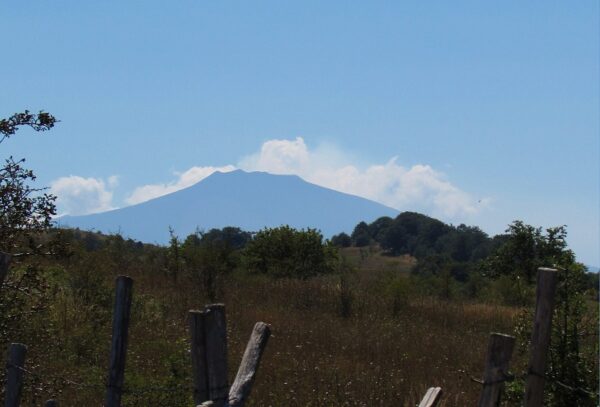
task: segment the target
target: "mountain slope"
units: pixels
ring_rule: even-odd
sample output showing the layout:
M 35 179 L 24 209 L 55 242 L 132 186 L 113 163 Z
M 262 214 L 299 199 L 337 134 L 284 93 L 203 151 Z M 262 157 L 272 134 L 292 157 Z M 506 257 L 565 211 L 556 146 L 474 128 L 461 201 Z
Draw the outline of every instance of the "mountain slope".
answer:
M 172 227 L 180 237 L 194 232 L 196 228 L 205 229 L 238 226 L 244 230 L 255 231 L 265 227 L 274 227 L 286 224 L 296 228 L 318 228 L 327 237 L 343 231 L 350 232 L 360 220 L 371 221 L 381 216 L 396 216 L 398 211 L 375 202 L 308 183 L 297 176 L 289 175 L 276 175 L 260 172 L 246 172 L 238 170 L 227 173 L 217 172 L 188 188 L 136 205 L 102 213 L 82 216 L 65 216 L 58 220 L 59 226 L 76 227 L 88 230 L 98 230 L 104 232 L 119 232 L 128 237 L 146 242 L 166 243 L 169 237 L 168 228 Z

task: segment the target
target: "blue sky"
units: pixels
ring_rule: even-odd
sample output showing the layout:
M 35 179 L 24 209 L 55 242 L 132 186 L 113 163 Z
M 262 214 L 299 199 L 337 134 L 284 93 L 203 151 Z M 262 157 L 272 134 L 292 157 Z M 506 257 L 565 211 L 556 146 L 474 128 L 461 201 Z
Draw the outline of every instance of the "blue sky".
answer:
M 582 262 L 600 265 L 599 216 L 599 7 L 596 1 L 560 2 L 355 2 L 205 2 L 201 1 L 145 2 L 3 1 L 0 6 L 4 58 L 0 70 L 0 118 L 24 109 L 52 111 L 62 122 L 43 136 L 26 130 L 2 145 L 2 154 L 27 157 L 29 166 L 36 171 L 40 185 L 51 185 L 60 196 L 61 212 L 81 213 L 119 207 L 186 186 L 220 167 L 298 174 L 312 182 L 372 198 L 403 210 L 420 210 L 453 223 L 477 224 L 491 234 L 503 231 L 512 220 L 520 219 L 537 226 L 568 225 L 569 242 Z

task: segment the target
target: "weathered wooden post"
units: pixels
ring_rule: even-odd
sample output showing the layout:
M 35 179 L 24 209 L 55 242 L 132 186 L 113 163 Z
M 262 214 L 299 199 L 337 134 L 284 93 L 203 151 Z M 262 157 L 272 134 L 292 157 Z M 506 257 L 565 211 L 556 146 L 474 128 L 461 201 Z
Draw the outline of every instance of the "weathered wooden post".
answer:
M 213 401 L 217 407 L 223 405 L 227 400 L 229 388 L 228 377 L 227 352 L 227 337 L 225 308 L 225 304 L 212 304 L 206 306 L 204 315 L 206 367 L 207 371 L 209 400 Z
M 249 396 L 259 365 L 261 358 L 266 346 L 271 333 L 268 325 L 262 322 L 256 323 L 244 353 L 243 358 L 234 381 L 229 392 L 229 407 L 243 407 Z
M 206 367 L 206 355 L 204 317 L 204 311 L 189 310 L 189 325 L 191 340 L 191 353 L 193 377 L 194 401 L 196 405 L 208 400 L 209 396 L 208 391 L 208 379 Z
M 433 387 L 428 389 L 424 397 L 420 403 L 418 407 L 436 407 L 441 399 L 442 393 L 442 389 L 439 387 Z
M 228 368 L 227 357 L 227 338 L 225 308 L 223 304 L 206 305 L 204 311 L 189 310 L 189 324 L 191 340 L 191 350 L 194 386 L 194 401 L 197 406 L 206 407 L 243 407 L 250 393 L 260 361 L 270 335 L 270 327 L 262 322 L 256 323 L 245 351 L 233 385 L 229 389 L 227 372 Z
M 500 405 L 500 400 L 504 384 L 508 376 L 508 368 L 514 347 L 515 342 L 515 338 L 511 336 L 497 333 L 492 333 L 489 341 L 484 374 L 483 379 L 483 387 L 478 404 L 479 407 L 495 407 Z
M 551 325 L 554 306 L 554 299 L 557 283 L 557 270 L 549 268 L 539 268 L 537 276 L 536 301 L 536 306 L 531 344 L 531 352 L 527 377 L 524 404 L 525 407 L 540 407 L 543 403 L 543 392 L 545 381 L 545 372 L 547 357 L 547 352 L 550 344 L 551 334 Z
M 0 253 L 0 289 L 3 284 L 6 278 L 11 260 L 11 256 L 8 254 L 1 252 Z
M 21 395 L 23 383 L 23 370 L 27 348 L 24 344 L 14 343 L 9 346 L 6 370 L 5 397 L 5 407 L 18 407 L 20 404 Z
M 52 399 L 48 400 L 47 400 L 44 406 L 45 407 L 58 407 L 58 402 L 56 400 Z
M 112 338 L 109 370 L 105 403 L 105 407 L 120 407 L 121 403 L 122 389 L 124 378 L 124 374 L 128 336 L 128 331 L 130 316 L 132 297 L 132 292 L 133 280 L 125 276 L 119 276 L 116 281 L 116 294 L 114 307 L 112 333 Z

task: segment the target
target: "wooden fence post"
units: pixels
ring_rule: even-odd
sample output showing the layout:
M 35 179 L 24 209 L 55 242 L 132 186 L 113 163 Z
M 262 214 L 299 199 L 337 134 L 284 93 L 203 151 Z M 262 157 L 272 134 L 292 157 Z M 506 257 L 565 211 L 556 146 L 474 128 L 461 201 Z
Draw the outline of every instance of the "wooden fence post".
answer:
M 21 395 L 23 383 L 23 370 L 27 348 L 24 344 L 14 343 L 9 346 L 6 371 L 5 396 L 5 407 L 18 407 L 20 404 Z
M 229 407 L 243 407 L 251 391 L 252 385 L 263 353 L 268 341 L 270 334 L 270 327 L 266 324 L 258 321 L 255 325 L 244 354 L 234 382 L 229 392 Z
M 514 347 L 515 342 L 515 338 L 511 336 L 497 333 L 492 333 L 489 341 L 484 374 L 483 379 L 483 387 L 478 404 L 479 407 L 495 407 L 500 405 L 500 399 L 505 382 L 508 376 L 508 368 Z
M 188 314 L 189 316 L 189 325 L 191 340 L 191 354 L 193 375 L 194 401 L 196 406 L 209 399 L 208 388 L 208 379 L 206 365 L 206 357 L 204 315 L 204 311 L 190 310 Z
M 58 407 L 58 402 L 56 400 L 52 399 L 48 400 L 47 400 L 44 406 L 45 407 Z
M 525 407 L 540 407 L 543 403 L 543 392 L 545 381 L 545 372 L 547 357 L 547 352 L 550 344 L 551 334 L 551 325 L 554 306 L 554 299 L 557 283 L 557 270 L 548 268 L 539 268 L 537 276 L 536 301 L 536 306 L 531 344 L 531 352 L 527 377 L 524 404 Z
M 1 252 L 0 253 L 0 289 L 3 284 L 6 278 L 11 260 L 11 256 L 8 254 Z
M 433 387 L 428 389 L 424 397 L 420 403 L 418 407 L 436 407 L 441 399 L 442 393 L 442 389 L 439 387 Z
M 124 374 L 128 336 L 128 331 L 130 316 L 132 297 L 132 292 L 133 280 L 125 276 L 118 276 L 116 283 L 116 294 L 114 306 L 110 360 L 108 379 L 105 403 L 105 407 L 120 407 Z
M 228 377 L 227 354 L 227 337 L 225 308 L 225 304 L 212 304 L 205 307 L 204 321 L 205 349 L 209 400 L 213 401 L 217 407 L 224 405 L 227 400 L 229 390 Z

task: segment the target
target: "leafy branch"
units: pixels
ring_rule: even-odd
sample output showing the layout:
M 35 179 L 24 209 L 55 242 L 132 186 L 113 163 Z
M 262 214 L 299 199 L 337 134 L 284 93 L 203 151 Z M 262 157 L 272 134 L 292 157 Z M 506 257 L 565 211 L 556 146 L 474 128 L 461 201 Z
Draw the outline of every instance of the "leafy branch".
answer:
M 0 139 L 0 143 L 11 136 L 14 135 L 20 126 L 28 126 L 32 128 L 36 131 L 46 131 L 51 129 L 57 121 L 55 117 L 48 113 L 41 111 L 37 114 L 33 114 L 26 110 L 21 113 L 16 113 L 7 119 L 0 119 L 0 134 L 3 136 Z

